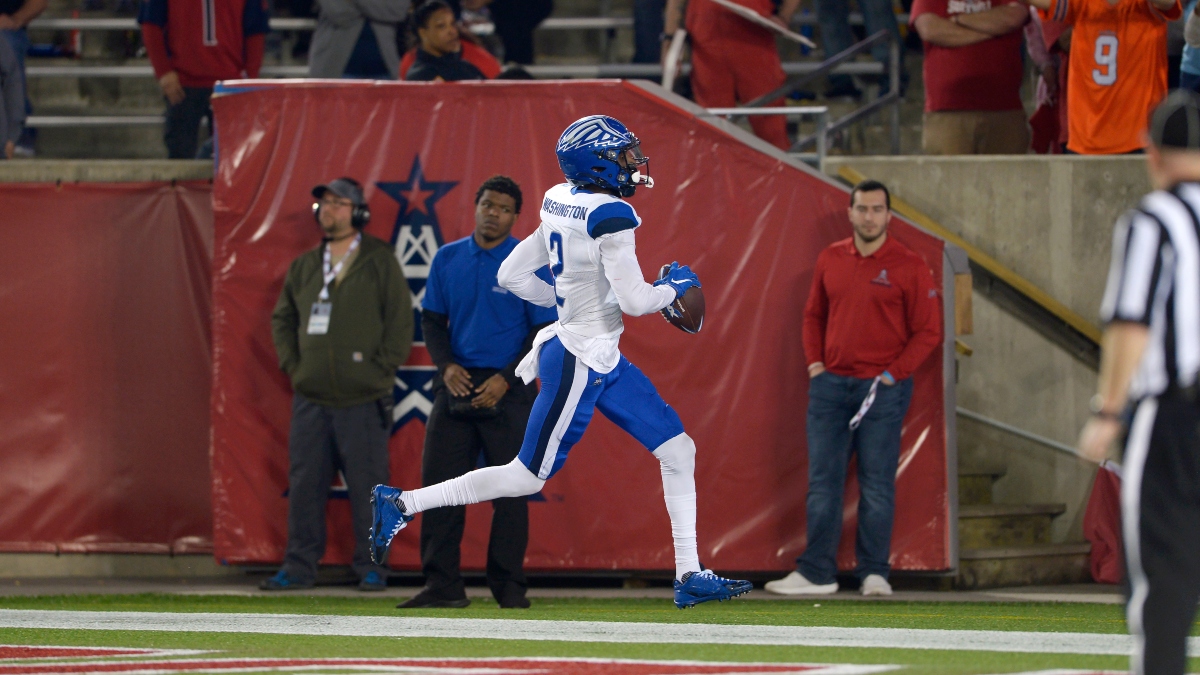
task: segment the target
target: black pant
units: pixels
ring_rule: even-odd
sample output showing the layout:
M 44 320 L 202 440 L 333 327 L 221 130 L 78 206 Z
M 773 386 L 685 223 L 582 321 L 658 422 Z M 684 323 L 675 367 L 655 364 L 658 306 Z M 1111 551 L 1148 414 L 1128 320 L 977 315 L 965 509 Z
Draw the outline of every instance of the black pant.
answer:
M 170 159 L 196 159 L 199 146 L 199 127 L 204 118 L 208 118 L 210 134 L 212 127 L 212 113 L 210 103 L 212 88 L 184 87 L 185 97 L 179 104 L 173 105 L 168 104 L 164 126 L 164 140 Z
M 388 443 L 391 424 L 391 398 L 348 407 L 338 408 L 315 404 L 298 393 L 294 396 L 289 441 L 288 542 L 282 570 L 297 581 L 307 582 L 315 579 L 319 560 L 324 554 L 326 542 L 326 505 L 335 472 L 340 467 L 347 485 L 355 544 L 352 565 L 360 579 L 372 570 L 386 577 L 386 567 L 376 565 L 370 561 L 369 532 L 372 522 L 370 495 L 374 486 L 389 481 Z
M 534 387 L 517 386 L 501 400 L 503 411 L 499 416 L 488 419 L 461 419 L 450 415 L 448 391 L 443 387 L 437 394 L 428 420 L 422 463 L 422 485 L 428 486 L 463 475 L 477 467 L 481 450 L 488 466 L 506 465 L 518 455 L 536 392 Z M 493 513 L 488 549 L 486 574 L 489 587 L 497 600 L 515 595 L 523 597 L 527 586 L 523 565 L 528 538 L 528 509 L 526 497 L 493 499 Z M 423 513 L 420 540 L 422 562 L 427 588 L 441 597 L 454 599 L 466 596 L 460 569 L 460 547 L 464 529 L 466 506 L 435 508 Z
M 1172 390 L 1157 399 L 1146 399 L 1139 404 L 1129 431 L 1123 470 L 1122 511 L 1129 591 L 1127 618 L 1136 646 L 1132 662 L 1133 675 L 1184 675 L 1186 667 L 1186 643 L 1200 598 L 1200 431 L 1200 409 L 1194 397 Z
M 533 34 L 538 25 L 553 12 L 553 0 L 495 0 L 489 7 L 497 33 L 504 45 L 505 61 L 528 65 L 534 62 L 534 47 Z

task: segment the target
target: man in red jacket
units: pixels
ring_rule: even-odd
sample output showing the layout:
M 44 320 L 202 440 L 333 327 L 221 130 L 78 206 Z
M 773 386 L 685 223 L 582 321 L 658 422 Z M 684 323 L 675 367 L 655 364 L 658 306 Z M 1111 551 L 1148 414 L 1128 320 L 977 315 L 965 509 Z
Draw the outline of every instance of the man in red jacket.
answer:
M 891 217 L 889 192 L 882 183 L 867 180 L 853 188 L 849 213 L 854 237 L 832 244 L 819 255 L 805 314 L 803 338 L 810 380 L 807 432 L 809 460 L 806 549 L 797 560 L 798 570 L 765 586 L 768 591 L 788 595 L 836 593 L 836 553 L 841 534 L 843 493 L 850 455 L 857 454 L 860 492 L 856 554 L 863 595 L 890 595 L 892 591 L 887 579 L 894 506 L 894 482 L 899 457 L 902 423 L 908 409 L 913 387 L 911 375 L 941 342 L 941 303 L 930 269 L 922 258 L 887 235 Z
M 200 121 L 207 117 L 211 130 L 212 114 L 209 103 L 215 82 L 220 80 L 257 78 L 263 59 L 265 34 L 269 29 L 265 0 L 144 0 L 138 18 L 147 52 L 160 86 L 168 105 L 164 129 L 164 141 L 171 159 L 191 159 L 197 156 Z
M 666 50 L 665 41 L 670 39 L 683 20 L 691 40 L 691 84 L 696 103 L 703 107 L 733 107 L 769 93 L 784 84 L 785 78 L 775 38 L 771 31 L 755 24 L 708 0 L 693 0 L 687 3 L 685 18 L 683 8 L 684 0 L 668 0 L 664 17 L 664 59 Z M 788 26 L 801 0 L 733 0 L 738 4 L 751 9 L 782 27 Z M 757 136 L 786 151 L 791 145 L 787 135 L 786 118 L 782 116 L 750 116 L 750 125 Z M 781 105 L 781 99 L 769 105 Z

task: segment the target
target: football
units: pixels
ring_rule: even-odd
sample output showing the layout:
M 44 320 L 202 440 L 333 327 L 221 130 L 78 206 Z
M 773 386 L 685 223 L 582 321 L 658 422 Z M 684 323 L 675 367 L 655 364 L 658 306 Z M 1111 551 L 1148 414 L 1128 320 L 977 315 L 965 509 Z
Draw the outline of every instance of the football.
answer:
M 664 318 L 671 324 L 687 333 L 692 334 L 698 333 L 702 328 L 705 312 L 705 299 L 701 289 L 693 286 L 687 289 L 684 294 L 669 305 L 660 310 Z M 662 279 L 670 268 L 670 264 L 661 266 L 659 278 Z

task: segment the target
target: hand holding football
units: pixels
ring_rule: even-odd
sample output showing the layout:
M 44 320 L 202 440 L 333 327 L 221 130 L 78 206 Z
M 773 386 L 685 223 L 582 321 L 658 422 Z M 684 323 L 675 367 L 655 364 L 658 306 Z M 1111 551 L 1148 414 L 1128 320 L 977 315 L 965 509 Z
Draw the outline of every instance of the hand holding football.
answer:
M 699 287 L 693 286 L 686 289 L 683 295 L 661 310 L 662 315 L 668 322 L 687 333 L 693 334 L 699 332 L 702 328 L 705 312 L 705 299 L 702 291 Z M 667 274 L 671 265 L 663 265 L 660 270 L 659 279 L 663 279 Z

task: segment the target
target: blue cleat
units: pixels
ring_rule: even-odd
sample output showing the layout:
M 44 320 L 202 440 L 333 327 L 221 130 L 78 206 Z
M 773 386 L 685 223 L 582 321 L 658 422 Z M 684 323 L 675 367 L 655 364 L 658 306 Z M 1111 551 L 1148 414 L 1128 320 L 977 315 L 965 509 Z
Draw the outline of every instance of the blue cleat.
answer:
M 370 532 L 371 547 L 370 552 L 372 561 L 379 566 L 385 564 L 388 549 L 395 535 L 407 525 L 414 517 L 404 511 L 400 498 L 401 490 L 384 485 L 378 485 L 373 488 L 371 495 L 371 502 L 373 514 L 373 522 Z
M 682 579 L 674 581 L 674 601 L 678 609 L 684 609 L 692 607 L 697 604 L 714 600 L 723 601 L 749 592 L 752 588 L 752 584 L 747 581 L 726 579 L 718 576 L 708 569 L 700 572 L 688 572 Z

